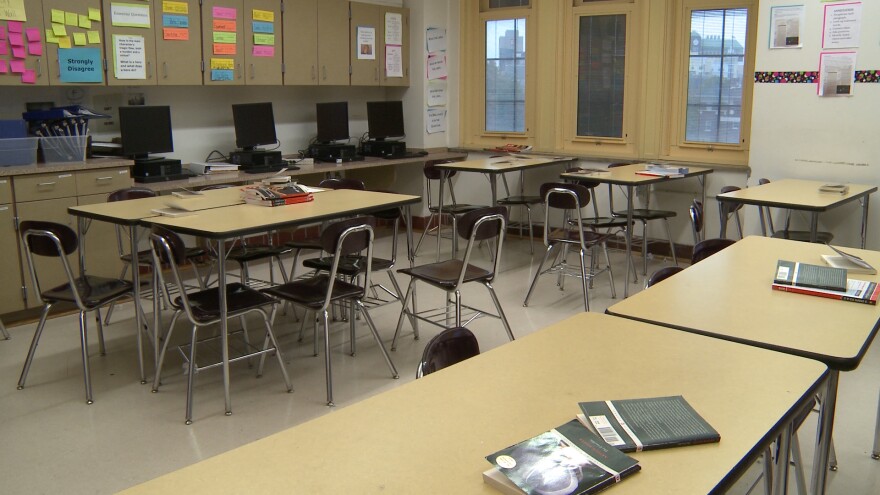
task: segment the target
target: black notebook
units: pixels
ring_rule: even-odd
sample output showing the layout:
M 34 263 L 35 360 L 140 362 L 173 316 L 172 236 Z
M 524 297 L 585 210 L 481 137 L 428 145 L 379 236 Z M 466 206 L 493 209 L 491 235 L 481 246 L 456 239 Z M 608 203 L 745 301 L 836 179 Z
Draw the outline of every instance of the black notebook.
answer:
M 838 291 L 847 291 L 847 271 L 844 269 L 783 260 L 778 260 L 776 274 L 774 281 L 775 284 L 814 288 Z

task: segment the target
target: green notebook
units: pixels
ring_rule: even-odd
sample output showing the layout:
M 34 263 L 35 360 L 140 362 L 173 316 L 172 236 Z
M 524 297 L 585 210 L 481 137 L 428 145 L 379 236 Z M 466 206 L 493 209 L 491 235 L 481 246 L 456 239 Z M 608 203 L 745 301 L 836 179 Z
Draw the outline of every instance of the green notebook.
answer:
M 778 284 L 838 291 L 847 291 L 847 271 L 844 269 L 783 260 L 778 260 L 774 283 Z

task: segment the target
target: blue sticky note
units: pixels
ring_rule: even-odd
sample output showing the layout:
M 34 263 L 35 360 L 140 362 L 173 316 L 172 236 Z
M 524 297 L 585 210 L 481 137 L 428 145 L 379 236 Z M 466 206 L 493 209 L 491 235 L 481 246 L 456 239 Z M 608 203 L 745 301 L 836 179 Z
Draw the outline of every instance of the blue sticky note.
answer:
M 102 52 L 100 48 L 59 48 L 58 53 L 61 81 L 66 82 L 103 83 Z
M 274 34 L 274 23 L 270 22 L 258 21 L 252 21 L 252 29 L 254 33 Z
M 234 71 L 230 69 L 211 69 L 211 81 L 229 81 L 233 80 Z
M 187 15 L 163 14 L 163 27 L 168 27 L 189 28 L 189 20 Z

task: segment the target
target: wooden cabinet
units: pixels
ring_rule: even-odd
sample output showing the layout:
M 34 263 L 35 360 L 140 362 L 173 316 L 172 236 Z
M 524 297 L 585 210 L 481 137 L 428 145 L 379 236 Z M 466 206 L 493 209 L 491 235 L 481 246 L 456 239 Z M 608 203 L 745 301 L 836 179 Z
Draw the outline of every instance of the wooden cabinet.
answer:
M 107 82 L 108 86 L 156 85 L 156 20 L 149 3 L 140 2 L 126 2 L 104 1 L 103 8 L 105 51 L 105 58 L 107 66 Z M 114 14 L 119 20 L 114 22 Z
M 349 85 L 349 2 L 342 0 L 284 0 L 284 12 L 282 22 L 284 57 L 284 85 Z
M 43 86 L 48 85 L 47 60 L 46 56 L 47 50 L 41 3 L 33 1 L 24 3 L 25 8 L 26 20 L 23 24 L 24 29 L 21 37 L 21 47 L 17 50 L 23 52 L 24 58 L 20 58 L 12 51 L 17 49 L 12 41 L 8 27 L 10 21 L 0 20 L 0 27 L 7 32 L 7 41 L 1 43 L 6 43 L 7 52 L 0 56 L 0 60 L 6 63 L 7 69 L 5 73 L 0 74 L 0 86 L 31 86 L 36 85 Z M 24 71 L 33 71 L 24 76 L 20 73 L 13 73 L 9 67 L 9 63 L 14 60 L 23 60 Z M 35 28 L 40 41 L 33 40 L 28 34 L 29 29 L 32 34 Z M 32 74 L 34 82 L 24 82 L 29 80 Z M 28 46 L 35 43 L 34 48 Z M 35 50 L 38 46 L 40 50 Z
M 89 18 L 90 12 L 101 13 L 101 0 L 42 0 L 43 11 L 44 37 L 46 36 L 45 29 L 52 29 L 57 22 L 53 22 L 53 10 L 55 15 L 64 14 L 76 15 L 77 21 L 75 26 L 72 22 L 63 24 L 66 35 L 57 37 L 59 41 L 52 43 L 46 42 L 44 49 L 44 56 L 47 60 L 47 71 L 50 85 L 100 85 L 104 83 L 104 47 L 103 16 L 100 21 Z M 96 50 L 88 60 L 100 60 L 101 66 L 95 75 L 95 80 L 100 75 L 100 81 L 62 81 L 61 74 L 62 66 L 59 56 L 59 48 L 64 46 L 74 48 L 85 48 Z
M 245 85 L 282 85 L 282 57 L 281 0 L 251 0 L 246 3 L 243 15 L 245 20 L 244 25 L 244 39 Z
M 381 86 L 409 86 L 409 56 L 410 50 L 409 9 L 383 6 L 380 23 L 381 29 L 378 35 L 378 48 L 379 69 L 381 76 Z M 389 76 L 387 58 L 391 58 L 392 65 L 400 64 L 400 73 L 403 77 Z M 399 26 L 399 40 L 396 34 Z M 395 42 L 400 41 L 399 45 Z M 397 57 L 398 51 L 400 55 Z
M 208 85 L 244 85 L 243 65 L 244 61 L 244 47 L 242 30 L 243 20 L 243 0 L 203 0 L 201 10 L 203 67 L 204 65 L 203 84 Z
M 356 86 L 380 86 L 380 71 L 379 67 L 380 57 L 378 53 L 379 46 L 378 39 L 382 31 L 380 24 L 383 15 L 381 5 L 351 2 L 350 7 L 351 14 L 350 25 L 350 43 L 351 85 Z
M 153 13 L 155 37 L 157 85 L 202 85 L 202 26 L 199 0 L 176 0 L 170 3 L 159 0 L 153 2 Z

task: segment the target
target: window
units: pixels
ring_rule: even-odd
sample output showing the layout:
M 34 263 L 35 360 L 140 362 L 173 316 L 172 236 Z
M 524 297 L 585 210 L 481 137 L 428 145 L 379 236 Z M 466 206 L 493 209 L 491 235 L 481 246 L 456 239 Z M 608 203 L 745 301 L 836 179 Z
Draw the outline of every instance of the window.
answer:
M 685 132 L 685 141 L 693 142 L 738 144 L 741 139 L 746 37 L 748 18 L 748 9 L 725 9 L 721 10 L 693 10 L 690 16 L 690 40 Z
M 618 138 L 623 138 L 623 121 L 626 33 L 626 15 L 608 15 L 582 16 L 579 22 L 576 135 Z
M 486 64 L 485 69 L 485 131 L 490 132 L 512 132 L 521 133 L 525 132 L 526 48 L 525 40 L 526 32 L 526 23 L 524 18 L 517 19 L 489 20 L 485 23 Z

